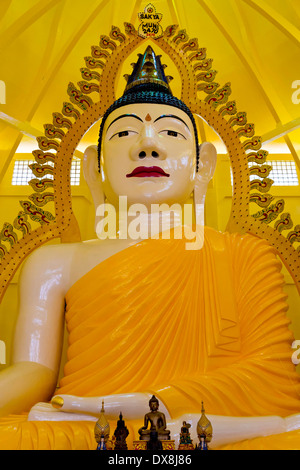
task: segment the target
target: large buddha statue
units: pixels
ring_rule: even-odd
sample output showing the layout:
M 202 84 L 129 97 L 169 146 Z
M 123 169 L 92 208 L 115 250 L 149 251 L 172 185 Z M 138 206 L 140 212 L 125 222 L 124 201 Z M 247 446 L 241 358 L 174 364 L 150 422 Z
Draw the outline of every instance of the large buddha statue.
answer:
M 287 306 L 280 266 L 273 248 L 265 241 L 249 235 L 221 233 L 209 228 L 204 228 L 204 242 L 193 246 L 181 217 L 182 209 L 193 194 L 196 211 L 196 229 L 190 230 L 201 237 L 201 220 L 207 184 L 213 173 L 216 156 L 215 148 L 207 142 L 199 146 L 194 118 L 187 106 L 172 95 L 159 60 L 151 49 L 140 57 L 123 96 L 113 103 L 102 119 L 99 142 L 99 160 L 95 147 L 88 148 L 85 155 L 85 173 L 96 207 L 111 204 L 119 214 L 121 198 L 126 198 L 127 210 L 121 214 L 135 228 L 135 236 L 125 236 L 117 223 L 116 235 L 87 242 L 45 246 L 36 250 L 24 264 L 20 282 L 20 309 L 15 332 L 13 364 L 0 373 L 0 448 L 5 449 L 75 449 L 95 449 L 94 424 L 104 398 L 107 419 L 117 420 L 121 409 L 132 439 L 136 439 L 147 401 L 155 394 L 173 439 L 179 435 L 182 422 L 187 420 L 196 429 L 203 401 L 214 430 L 211 448 L 300 448 L 300 379 L 291 360 L 291 346 L 293 339 L 286 316 Z M 160 236 L 150 230 L 157 214 L 150 211 L 152 204 L 163 205 L 162 213 L 169 222 L 168 236 Z M 69 332 L 68 355 L 63 377 L 56 390 L 65 321 Z M 133 207 L 140 211 L 139 224 L 143 224 L 143 235 L 134 224 Z

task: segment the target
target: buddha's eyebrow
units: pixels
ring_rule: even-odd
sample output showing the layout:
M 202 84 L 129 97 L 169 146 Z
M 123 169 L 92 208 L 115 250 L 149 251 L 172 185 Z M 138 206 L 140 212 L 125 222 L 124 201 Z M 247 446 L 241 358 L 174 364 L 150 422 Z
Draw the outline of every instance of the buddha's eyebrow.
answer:
M 142 122 L 144 121 L 138 116 L 134 114 L 124 114 L 119 116 L 111 122 L 107 129 L 108 132 L 108 130 L 113 123 L 122 118 L 128 117 L 132 117 L 137 119 Z
M 175 115 L 163 115 L 154 120 L 154 122 L 156 122 L 161 119 L 166 118 L 174 118 L 184 123 L 187 128 L 189 129 L 189 127 L 185 121 L 179 117 Z

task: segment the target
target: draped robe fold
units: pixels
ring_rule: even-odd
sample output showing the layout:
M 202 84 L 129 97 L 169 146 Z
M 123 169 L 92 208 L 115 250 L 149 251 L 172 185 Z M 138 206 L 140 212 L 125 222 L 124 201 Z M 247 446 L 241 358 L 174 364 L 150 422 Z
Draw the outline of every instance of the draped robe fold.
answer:
M 118 393 L 146 392 L 156 395 L 166 406 L 172 418 L 177 418 L 186 413 L 200 413 L 202 400 L 209 415 L 241 416 L 288 415 L 300 412 L 300 379 L 291 360 L 293 336 L 290 330 L 280 265 L 272 248 L 264 241 L 248 235 L 222 234 L 211 229 L 205 229 L 205 241 L 202 250 L 186 250 L 186 240 L 145 240 L 112 256 L 95 267 L 72 286 L 66 296 L 66 319 L 69 336 L 68 356 L 58 393 L 82 396 L 102 396 Z M 6 443 L 19 448 L 25 445 L 20 436 L 26 434 L 26 446 L 40 449 L 40 438 L 46 447 L 91 448 L 93 423 L 72 423 L 26 422 L 24 417 L 10 417 L 0 420 L 0 449 Z M 300 432 L 294 432 L 236 444 L 231 448 L 300 448 Z M 31 427 L 33 438 L 29 437 Z

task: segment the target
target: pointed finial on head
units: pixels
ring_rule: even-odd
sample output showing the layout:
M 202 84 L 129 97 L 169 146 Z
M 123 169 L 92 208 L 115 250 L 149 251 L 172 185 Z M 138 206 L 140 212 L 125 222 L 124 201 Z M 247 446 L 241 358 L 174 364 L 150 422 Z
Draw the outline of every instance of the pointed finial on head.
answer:
M 128 78 L 126 87 L 125 92 L 138 85 L 153 83 L 154 84 L 159 85 L 166 88 L 170 93 L 169 82 L 164 72 L 164 67 L 161 63 L 161 55 L 156 55 L 150 44 L 146 49 L 144 54 L 138 54 L 138 61 L 134 64 L 134 68 L 132 74 Z

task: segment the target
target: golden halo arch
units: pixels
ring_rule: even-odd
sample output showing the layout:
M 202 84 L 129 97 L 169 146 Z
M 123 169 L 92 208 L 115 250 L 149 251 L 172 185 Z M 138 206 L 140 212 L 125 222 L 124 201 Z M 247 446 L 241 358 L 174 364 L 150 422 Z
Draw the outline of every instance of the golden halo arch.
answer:
M 94 123 L 101 119 L 105 111 L 115 100 L 115 84 L 123 62 L 145 39 L 140 37 L 132 24 L 126 22 L 124 34 L 118 27 L 112 26 L 109 36 L 101 35 L 99 45 L 91 47 L 91 55 L 84 58 L 85 66 L 80 69 L 83 80 L 78 83 L 79 88 L 70 82 L 68 88 L 69 102 L 63 102 L 62 112 L 53 112 L 53 124 L 45 124 L 45 135 L 37 138 L 39 149 L 32 151 L 36 163 L 30 166 L 36 178 L 29 182 L 34 191 L 26 201 L 19 201 L 22 209 L 12 223 L 5 223 L 0 233 L 0 298 L 1 300 L 11 279 L 24 259 L 36 248 L 54 238 L 60 238 L 62 242 L 80 241 L 80 231 L 72 209 L 70 171 L 73 154 L 82 137 Z M 289 213 L 283 212 L 285 203 L 282 199 L 276 202 L 269 192 L 272 182 L 268 177 L 271 167 L 265 163 L 268 153 L 261 149 L 261 138 L 254 135 L 254 125 L 247 122 L 246 112 L 238 112 L 235 101 L 229 99 L 231 92 L 230 82 L 221 87 L 215 80 L 217 72 L 212 69 L 212 59 L 206 57 L 206 48 L 200 48 L 196 38 L 189 39 L 187 32 L 172 24 L 164 30 L 162 36 L 152 40 L 174 63 L 181 77 L 181 98 L 189 107 L 193 113 L 199 115 L 211 126 L 224 142 L 230 157 L 234 184 L 231 213 L 226 229 L 230 232 L 249 233 L 267 240 L 272 245 L 290 273 L 300 293 L 300 251 L 296 247 L 300 241 L 300 225 L 294 226 Z M 54 202 L 54 214 L 41 208 L 50 201 Z M 249 203 L 259 205 L 259 211 L 250 215 Z M 97 92 L 100 98 L 95 104 L 90 95 Z M 29 219 L 41 225 L 32 231 Z M 250 175 L 255 175 L 259 178 L 250 182 Z M 49 173 L 53 175 L 53 180 L 44 176 Z M 254 162 L 253 166 L 249 167 L 249 162 Z

